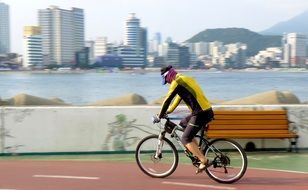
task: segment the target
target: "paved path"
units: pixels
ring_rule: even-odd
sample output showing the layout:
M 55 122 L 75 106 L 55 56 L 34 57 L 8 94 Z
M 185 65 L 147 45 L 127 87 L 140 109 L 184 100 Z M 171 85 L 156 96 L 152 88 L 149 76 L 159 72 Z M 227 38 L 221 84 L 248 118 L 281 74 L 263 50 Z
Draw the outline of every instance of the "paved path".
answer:
M 118 163 L 113 162 L 87 161 L 5 161 L 0 161 L 0 190 L 118 190 L 122 189 L 131 190 L 187 190 L 195 190 L 199 189 L 216 190 L 257 190 L 276 189 L 283 190 L 287 189 L 302 190 L 308 190 L 308 173 L 298 173 L 279 171 L 253 169 L 249 168 L 245 176 L 238 182 L 234 184 L 220 184 L 210 179 L 206 174 L 194 175 L 195 167 L 188 165 L 179 165 L 175 173 L 168 177 L 163 179 L 156 179 L 148 177 L 141 172 L 135 163 Z

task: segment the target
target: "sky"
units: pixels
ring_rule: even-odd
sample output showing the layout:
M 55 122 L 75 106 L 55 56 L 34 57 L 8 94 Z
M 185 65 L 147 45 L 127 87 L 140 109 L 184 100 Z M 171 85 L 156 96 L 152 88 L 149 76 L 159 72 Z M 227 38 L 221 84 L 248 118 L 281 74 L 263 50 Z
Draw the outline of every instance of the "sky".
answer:
M 63 9 L 71 9 L 71 7 L 75 7 L 84 9 L 85 15 L 85 34 L 86 40 L 94 40 L 100 36 L 106 36 L 109 42 L 120 42 L 123 40 L 125 19 L 128 17 L 129 13 L 136 13 L 136 17 L 140 19 L 142 27 L 148 28 L 148 38 L 151 39 L 156 32 L 161 32 L 163 39 L 170 37 L 175 41 L 182 42 L 198 33 L 206 29 L 218 28 L 237 27 L 246 28 L 253 31 L 258 32 L 262 31 L 281 21 L 285 21 L 307 10 L 308 10 L 308 0 L 73 0 L 0 0 L 10 6 L 11 38 L 11 52 L 22 53 L 22 38 L 23 26 L 30 25 L 37 25 L 37 15 L 39 9 L 45 9 L 52 5 L 56 5 Z

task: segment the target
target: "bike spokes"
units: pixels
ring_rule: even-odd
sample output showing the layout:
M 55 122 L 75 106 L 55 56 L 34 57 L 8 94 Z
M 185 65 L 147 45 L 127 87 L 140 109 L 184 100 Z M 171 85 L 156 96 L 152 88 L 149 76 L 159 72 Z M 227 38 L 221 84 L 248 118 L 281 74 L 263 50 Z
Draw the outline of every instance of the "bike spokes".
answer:
M 238 143 L 234 141 L 230 140 L 226 140 L 220 139 L 222 140 L 216 140 L 211 143 L 209 147 L 206 151 L 205 155 L 208 159 L 213 160 L 213 165 L 206 170 L 207 174 L 212 178 L 217 181 L 223 183 L 232 183 L 238 180 L 243 176 L 246 171 L 247 165 L 247 158 L 245 153 Z
M 164 142 L 161 145 L 161 142 L 158 142 L 158 136 L 154 135 L 144 138 L 138 145 L 136 151 L 136 158 L 138 165 L 143 172 L 150 176 L 155 177 L 165 177 L 173 173 L 177 166 L 178 162 L 178 154 L 176 149 L 172 143 L 167 139 L 163 139 Z

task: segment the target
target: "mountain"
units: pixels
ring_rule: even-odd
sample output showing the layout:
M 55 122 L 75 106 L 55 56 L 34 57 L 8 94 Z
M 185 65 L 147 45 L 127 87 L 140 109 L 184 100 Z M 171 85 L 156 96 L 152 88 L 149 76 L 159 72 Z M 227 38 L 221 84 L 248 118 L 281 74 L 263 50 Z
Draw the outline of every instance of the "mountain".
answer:
M 188 39 L 187 42 L 193 43 L 202 41 L 205 42 L 221 41 L 225 44 L 227 44 L 239 42 L 247 44 L 247 56 L 253 56 L 257 54 L 260 50 L 264 50 L 268 47 L 274 47 L 281 46 L 281 39 L 282 37 L 277 35 L 273 36 L 268 36 L 259 34 L 243 28 L 221 28 L 217 29 L 208 29 L 201 32 Z
M 277 24 L 276 24 L 268 29 L 261 32 L 259 33 L 266 34 L 276 34 L 281 35 L 284 33 L 289 33 L 293 32 L 300 33 L 308 34 L 308 22 L 307 24 L 308 18 L 308 10 L 294 17 L 287 21 L 281 22 Z

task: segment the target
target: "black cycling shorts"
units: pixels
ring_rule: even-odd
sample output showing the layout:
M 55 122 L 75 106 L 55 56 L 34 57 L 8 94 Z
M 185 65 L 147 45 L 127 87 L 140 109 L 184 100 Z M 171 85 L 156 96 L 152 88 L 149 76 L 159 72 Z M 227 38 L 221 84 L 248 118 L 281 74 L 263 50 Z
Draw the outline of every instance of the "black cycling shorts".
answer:
M 181 120 L 180 125 L 184 128 L 184 132 L 181 140 L 184 145 L 191 143 L 196 134 L 198 133 L 202 126 L 204 126 L 208 123 L 214 119 L 214 113 L 212 109 L 211 108 L 200 112 L 196 114 L 191 114 Z

